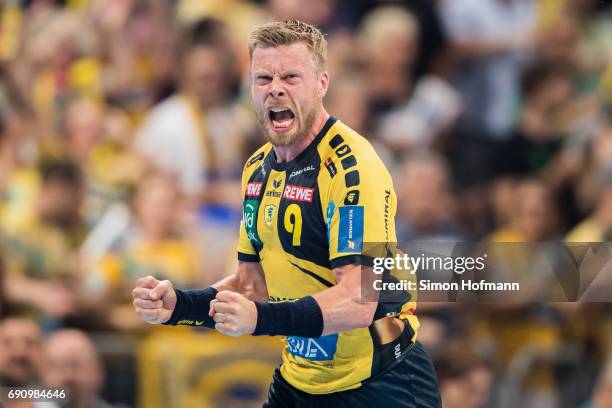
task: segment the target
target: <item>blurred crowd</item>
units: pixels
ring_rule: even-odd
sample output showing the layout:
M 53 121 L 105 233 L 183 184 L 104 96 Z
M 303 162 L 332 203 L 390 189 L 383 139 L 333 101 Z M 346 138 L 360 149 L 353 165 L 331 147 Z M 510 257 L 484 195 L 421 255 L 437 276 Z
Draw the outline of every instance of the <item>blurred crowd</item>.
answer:
M 0 3 L 0 318 L 0 385 L 63 385 L 73 391 L 72 407 L 107 407 L 107 401 L 134 406 L 142 397 L 133 386 L 143 374 L 134 351 L 126 367 L 115 362 L 115 387 L 103 378 L 110 338 L 122 344 L 138 344 L 158 329 L 139 321 L 132 310 L 130 288 L 144 274 L 172 280 L 177 288 L 206 287 L 232 271 L 241 212 L 240 177 L 244 161 L 264 140 L 250 106 L 247 37 L 252 28 L 271 19 L 299 19 L 318 26 L 328 35 L 331 84 L 325 103 L 328 111 L 369 139 L 393 175 L 398 196 L 397 240 L 477 241 L 527 243 L 555 240 L 571 242 L 612 242 L 612 1 L 604 0 L 5 0 Z M 421 340 L 434 356 L 445 407 L 612 407 L 612 308 L 606 303 L 578 305 L 420 305 Z M 235 399 L 260 398 L 237 392 Z

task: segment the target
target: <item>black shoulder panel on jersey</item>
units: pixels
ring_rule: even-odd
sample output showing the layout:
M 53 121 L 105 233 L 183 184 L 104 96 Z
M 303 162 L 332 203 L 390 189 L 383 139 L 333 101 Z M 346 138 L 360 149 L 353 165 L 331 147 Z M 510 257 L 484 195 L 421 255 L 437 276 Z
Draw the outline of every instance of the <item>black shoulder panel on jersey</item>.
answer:
M 359 170 L 354 170 L 345 174 L 345 181 L 346 187 L 352 187 L 360 184 Z
M 334 149 L 344 142 L 344 139 L 338 134 L 336 134 L 329 142 L 330 147 L 333 149 Z
M 341 160 L 342 167 L 345 171 L 346 170 L 357 165 L 357 161 L 354 155 L 351 155 Z

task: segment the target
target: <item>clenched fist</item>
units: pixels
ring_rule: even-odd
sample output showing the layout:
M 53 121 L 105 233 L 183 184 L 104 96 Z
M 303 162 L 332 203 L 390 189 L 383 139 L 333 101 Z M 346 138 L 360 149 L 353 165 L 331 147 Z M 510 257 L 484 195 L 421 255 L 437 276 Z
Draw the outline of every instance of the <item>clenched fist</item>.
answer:
M 252 334 L 255 330 L 257 323 L 257 309 L 254 302 L 250 300 L 238 293 L 230 291 L 222 291 L 217 294 L 215 299 L 211 301 L 209 313 L 216 323 L 214 328 L 221 333 L 231 336 L 237 337 L 246 334 Z
M 170 318 L 176 306 L 177 298 L 176 293 L 171 282 L 167 280 L 160 281 L 151 276 L 138 279 L 136 287 L 132 290 L 133 304 L 139 317 L 145 321 L 152 324 L 158 324 L 167 322 Z

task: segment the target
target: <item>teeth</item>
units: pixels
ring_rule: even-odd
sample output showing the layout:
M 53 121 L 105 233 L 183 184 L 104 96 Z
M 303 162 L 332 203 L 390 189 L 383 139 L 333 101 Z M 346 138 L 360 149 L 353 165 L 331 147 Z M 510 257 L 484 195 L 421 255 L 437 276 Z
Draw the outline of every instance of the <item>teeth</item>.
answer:
M 272 120 L 273 125 L 276 127 L 282 128 L 286 128 L 290 127 L 293 121 L 293 119 L 285 121 L 282 122 L 279 122 L 275 120 Z
M 281 112 L 289 109 L 280 107 L 278 108 L 271 108 L 271 111 L 276 112 Z

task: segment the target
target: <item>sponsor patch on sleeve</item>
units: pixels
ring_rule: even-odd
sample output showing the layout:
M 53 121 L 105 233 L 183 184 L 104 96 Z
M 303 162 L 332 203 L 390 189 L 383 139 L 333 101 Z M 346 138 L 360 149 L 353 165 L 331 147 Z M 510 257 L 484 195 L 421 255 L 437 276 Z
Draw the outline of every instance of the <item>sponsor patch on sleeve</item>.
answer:
M 339 207 L 338 253 L 357 253 L 362 252 L 363 248 L 364 216 L 364 206 L 347 206 L 343 207 Z
M 324 164 L 331 178 L 333 178 L 337 173 L 337 169 L 335 165 L 330 157 L 329 157 L 325 160 Z

